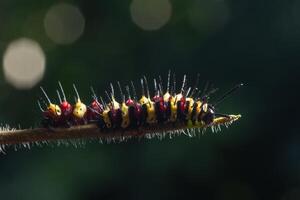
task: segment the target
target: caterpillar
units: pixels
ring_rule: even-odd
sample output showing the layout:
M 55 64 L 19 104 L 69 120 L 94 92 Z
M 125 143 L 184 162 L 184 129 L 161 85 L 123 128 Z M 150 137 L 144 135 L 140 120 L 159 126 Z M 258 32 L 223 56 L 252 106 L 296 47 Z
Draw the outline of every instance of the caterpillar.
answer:
M 107 142 L 114 141 L 123 141 L 129 138 L 146 136 L 148 138 L 155 136 L 162 138 L 167 135 L 181 134 L 182 133 L 192 136 L 196 135 L 196 129 L 202 131 L 209 127 L 214 131 L 219 131 L 221 125 L 227 126 L 241 117 L 241 115 L 235 115 L 223 114 L 216 111 L 219 104 L 242 86 L 242 83 L 238 84 L 229 90 L 213 103 L 209 103 L 210 96 L 218 90 L 210 87 L 207 84 L 202 91 L 198 88 L 199 74 L 193 87 L 187 85 L 187 78 L 184 74 L 182 84 L 177 88 L 175 75 L 169 71 L 165 86 L 160 75 L 158 79 L 153 78 L 153 91 L 151 96 L 147 78 L 144 75 L 140 80 L 140 84 L 141 95 L 138 99 L 137 90 L 133 82 L 122 87 L 119 81 L 117 87 L 119 91 L 118 96 L 115 92 L 115 87 L 111 82 L 109 91 L 105 91 L 106 102 L 102 96 L 97 96 L 93 88 L 91 86 L 92 98 L 89 104 L 82 102 L 78 91 L 74 83 L 73 88 L 76 95 L 73 106 L 67 99 L 62 84 L 58 81 L 58 89 L 56 91 L 58 98 L 58 103 L 50 99 L 43 87 L 40 87 L 44 97 L 37 101 L 42 116 L 41 125 L 43 127 L 37 129 L 0 132 L 0 151 L 4 149 L 5 145 L 10 145 L 21 144 L 26 147 L 30 146 L 30 144 L 38 144 L 50 141 L 58 141 L 65 143 L 74 139 L 91 138 L 105 139 Z M 3 138 L 7 138 L 5 142 L 2 142 Z
M 42 108 L 40 103 L 38 103 L 43 115 L 43 121 L 42 123 L 44 127 L 67 127 L 92 123 L 96 123 L 101 130 L 118 130 L 136 129 L 140 127 L 155 126 L 159 124 L 185 124 L 186 127 L 193 127 L 214 126 L 214 123 L 224 118 L 233 118 L 229 115 L 223 114 L 215 112 L 215 107 L 227 97 L 244 84 L 239 84 L 227 92 L 218 100 L 212 104 L 208 103 L 210 96 L 217 89 L 212 89 L 208 91 L 207 87 L 201 92 L 197 87 L 199 76 L 197 77 L 196 86 L 193 88 L 186 85 L 186 75 L 184 75 L 180 90 L 176 93 L 176 85 L 175 74 L 173 74 L 173 85 L 170 87 L 171 72 L 168 72 L 167 84 L 165 92 L 161 77 L 157 80 L 153 78 L 154 89 L 154 93 L 151 97 L 148 82 L 145 76 L 140 79 L 141 85 L 141 97 L 138 99 L 133 81 L 130 88 L 127 84 L 123 89 L 120 82 L 116 82 L 121 96 L 119 103 L 116 99 L 115 90 L 112 82 L 110 85 L 110 92 L 105 91 L 108 102 L 105 102 L 102 97 L 97 97 L 93 89 L 91 88 L 93 98 L 91 102 L 88 106 L 81 101 L 79 94 L 75 85 L 73 87 L 76 94 L 76 101 L 73 106 L 67 101 L 61 82 L 58 82 L 60 90 L 56 90 L 59 100 L 59 104 L 55 104 L 51 102 L 45 90 L 41 87 L 41 89 L 47 101 L 46 109 Z M 122 92 L 124 88 L 127 93 L 126 95 Z M 62 94 L 62 99 L 60 93 Z

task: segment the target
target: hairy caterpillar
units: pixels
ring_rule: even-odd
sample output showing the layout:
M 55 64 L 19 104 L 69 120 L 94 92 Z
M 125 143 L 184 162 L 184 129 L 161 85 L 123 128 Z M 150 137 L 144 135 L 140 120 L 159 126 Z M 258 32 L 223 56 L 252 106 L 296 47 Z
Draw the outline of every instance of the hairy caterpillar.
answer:
M 139 99 L 133 82 L 123 88 L 119 82 L 117 82 L 119 95 L 115 94 L 114 84 L 110 84 L 110 92 L 105 91 L 107 102 L 101 97 L 97 97 L 93 89 L 91 88 L 93 98 L 91 102 L 88 106 L 81 101 L 79 94 L 74 84 L 73 86 L 76 96 L 75 102 L 72 106 L 67 100 L 61 83 L 59 81 L 59 90 L 56 91 L 59 99 L 59 105 L 50 100 L 45 90 L 41 86 L 41 90 L 45 98 L 37 102 L 42 113 L 42 128 L 25 130 L 11 131 L 9 130 L 0 132 L 0 150 L 4 149 L 5 145 L 13 145 L 20 144 L 26 147 L 30 147 L 30 144 L 36 144 L 45 143 L 58 140 L 60 144 L 69 142 L 76 144 L 73 139 L 88 138 L 104 139 L 108 142 L 113 141 L 122 141 L 132 137 L 140 137 L 144 136 L 148 138 L 155 136 L 162 138 L 168 135 L 171 137 L 175 134 L 179 134 L 183 133 L 192 136 L 196 135 L 196 129 L 202 131 L 209 127 L 214 131 L 220 130 L 220 125 L 227 126 L 241 117 L 241 115 L 229 115 L 216 112 L 216 106 L 244 84 L 238 84 L 227 92 L 213 104 L 208 102 L 210 95 L 216 91 L 216 89 L 208 89 L 207 85 L 201 92 L 198 87 L 199 74 L 194 87 L 187 86 L 186 75 L 184 75 L 179 91 L 177 91 L 175 73 L 171 78 L 171 72 L 169 71 L 165 88 L 161 77 L 153 80 L 154 88 L 152 97 L 150 93 L 148 81 L 145 76 L 140 79 L 141 85 L 141 96 Z M 116 96 L 120 96 L 119 101 Z

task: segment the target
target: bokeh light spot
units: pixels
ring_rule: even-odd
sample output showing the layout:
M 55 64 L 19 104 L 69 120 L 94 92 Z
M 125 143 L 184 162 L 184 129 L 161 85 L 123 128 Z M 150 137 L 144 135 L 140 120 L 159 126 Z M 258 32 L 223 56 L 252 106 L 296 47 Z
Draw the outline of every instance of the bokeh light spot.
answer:
M 169 20 L 171 16 L 172 8 L 172 6 L 169 0 L 133 0 L 130 6 L 130 11 L 133 22 L 142 29 L 145 30 L 149 31 L 153 30 L 157 30 L 164 26 Z
M 45 31 L 49 38 L 54 42 L 58 44 L 70 44 L 74 42 L 81 36 L 84 31 L 85 24 L 85 20 L 82 14 L 78 8 L 72 5 L 64 3 L 60 3 L 51 7 L 48 11 L 45 17 L 44 22 Z
M 46 60 L 44 52 L 40 46 L 37 42 L 30 39 L 24 38 L 20 38 L 10 43 L 5 52 L 3 58 L 3 65 L 4 73 L 6 81 L 15 87 L 19 89 L 30 89 L 41 80 L 44 74 L 45 70 L 45 66 Z

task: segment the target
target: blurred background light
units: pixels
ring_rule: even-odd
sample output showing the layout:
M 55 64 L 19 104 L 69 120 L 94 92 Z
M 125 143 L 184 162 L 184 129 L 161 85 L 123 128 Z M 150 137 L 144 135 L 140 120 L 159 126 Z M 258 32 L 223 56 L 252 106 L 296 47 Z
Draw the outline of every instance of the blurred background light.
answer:
M 80 38 L 84 31 L 85 25 L 85 21 L 84 17 L 78 8 L 72 5 L 64 3 L 60 3 L 51 7 L 48 11 L 45 17 L 44 21 L 44 25 L 46 33 L 51 40 L 55 43 L 60 44 L 70 44 L 74 42 Z
M 39 44 L 35 41 L 27 38 L 21 38 L 11 42 L 5 51 L 3 58 L 3 65 L 4 73 L 6 81 L 15 87 L 19 89 L 30 89 L 41 80 L 44 74 L 45 70 L 45 64 L 46 60 L 45 55 L 42 49 Z
M 215 31 L 219 30 L 219 29 L 224 27 L 224 26 L 228 21 L 230 17 L 230 13 L 228 7 L 224 1 L 225 0 L 197 0 L 199 1 L 194 1 L 190 6 L 188 13 L 188 16 L 190 25 L 198 31 L 204 34 L 208 34 Z
M 149 31 L 153 30 L 157 30 L 164 26 L 169 20 L 171 16 L 172 10 L 172 6 L 169 0 L 133 0 L 130 6 L 130 11 L 133 22 L 142 29 L 145 30 Z

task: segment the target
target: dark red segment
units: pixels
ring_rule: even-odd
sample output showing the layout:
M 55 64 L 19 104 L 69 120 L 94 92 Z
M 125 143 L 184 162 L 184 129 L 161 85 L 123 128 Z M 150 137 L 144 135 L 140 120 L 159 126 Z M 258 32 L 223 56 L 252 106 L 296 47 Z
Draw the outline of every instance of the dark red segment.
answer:
M 59 106 L 61 110 L 62 113 L 61 118 L 66 119 L 70 119 L 70 118 L 72 114 L 73 109 L 71 105 L 71 104 L 66 101 L 63 101 Z
M 186 99 L 187 98 L 183 97 L 177 102 L 177 120 L 185 122 L 187 121 L 186 118 L 187 117 L 186 110 L 187 106 L 186 103 Z
M 121 127 L 122 119 L 122 113 L 121 109 L 112 109 L 114 108 L 110 109 L 109 113 L 108 114 L 113 128 L 119 128 Z
M 155 102 L 160 101 L 160 100 L 162 97 L 158 95 L 156 95 L 151 99 Z
M 167 106 L 168 106 L 164 101 L 163 97 L 157 96 L 155 97 L 157 98 L 153 98 L 155 104 L 155 108 L 156 118 L 159 123 L 163 122 L 167 120 Z
M 141 105 L 133 100 L 131 99 L 129 99 L 126 101 L 126 105 L 130 108 L 128 108 L 130 123 L 129 127 L 135 128 L 139 126 L 144 123 L 145 123 L 146 119 L 145 112 Z
M 134 128 L 136 128 L 142 124 L 144 124 L 146 120 L 145 112 L 140 104 L 130 99 L 129 98 L 126 102 L 126 105 L 129 107 L 128 110 L 129 117 L 130 123 L 129 127 Z
M 186 98 L 184 97 L 182 97 L 180 101 L 180 107 L 179 108 L 181 112 L 184 112 L 186 108 Z
M 73 109 L 72 105 L 66 101 L 63 101 L 59 106 L 61 110 L 61 116 L 59 118 L 59 122 L 57 122 L 61 125 L 60 126 L 66 127 L 70 127 L 71 125 L 71 121 Z
M 89 107 L 87 109 L 87 117 L 88 121 L 95 121 L 99 119 L 100 118 L 100 114 L 102 114 L 104 109 L 103 105 L 100 104 L 97 100 L 98 99 L 94 99 L 91 103 Z
M 125 102 L 127 106 L 134 106 L 135 102 L 131 99 L 129 99 Z

